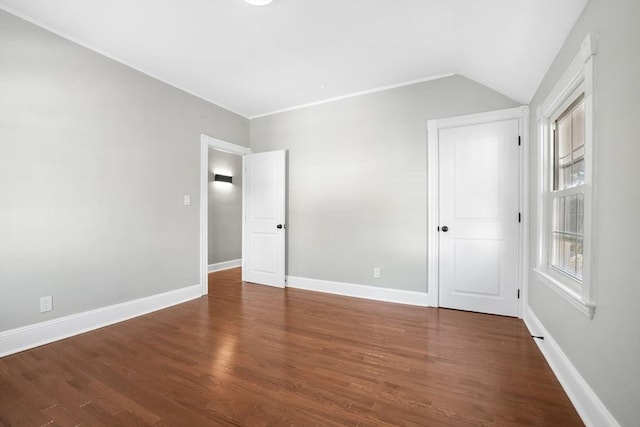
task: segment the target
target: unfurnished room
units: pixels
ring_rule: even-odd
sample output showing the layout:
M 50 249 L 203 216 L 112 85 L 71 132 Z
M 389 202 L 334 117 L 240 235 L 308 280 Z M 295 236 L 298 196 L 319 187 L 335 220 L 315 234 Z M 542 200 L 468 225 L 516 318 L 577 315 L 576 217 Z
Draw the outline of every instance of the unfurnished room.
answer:
M 640 282 L 635 274 L 640 236 L 640 0 L 0 0 L 0 426 L 553 426 L 640 427 Z

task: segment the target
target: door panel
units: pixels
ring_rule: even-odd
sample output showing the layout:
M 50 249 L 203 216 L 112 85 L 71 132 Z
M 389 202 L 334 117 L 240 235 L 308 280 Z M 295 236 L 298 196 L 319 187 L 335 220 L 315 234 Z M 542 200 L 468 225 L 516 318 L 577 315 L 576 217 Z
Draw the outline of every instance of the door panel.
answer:
M 439 233 L 440 263 L 440 275 L 439 306 L 488 313 L 516 316 L 518 311 L 517 291 L 518 285 L 518 197 L 519 180 L 518 163 L 518 121 L 514 119 L 476 125 L 440 130 L 439 139 L 440 226 L 449 228 Z
M 285 216 L 286 154 L 284 150 L 247 155 L 243 157 L 244 168 L 243 195 L 244 199 L 243 238 L 243 266 L 242 273 L 244 281 L 280 287 L 285 287 Z
M 277 267 L 277 252 L 271 249 L 277 246 L 277 236 L 270 233 L 253 233 L 252 238 L 252 247 L 254 252 L 253 261 L 253 267 L 251 271 L 263 273 L 272 273 L 276 271 Z

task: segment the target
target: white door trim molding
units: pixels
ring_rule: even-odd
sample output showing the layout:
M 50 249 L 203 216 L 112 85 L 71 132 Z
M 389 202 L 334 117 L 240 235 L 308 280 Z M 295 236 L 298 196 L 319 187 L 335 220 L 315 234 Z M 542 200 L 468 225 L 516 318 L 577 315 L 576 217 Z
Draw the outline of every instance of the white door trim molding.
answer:
M 439 131 L 443 129 L 487 123 L 503 120 L 517 119 L 519 124 L 521 147 L 519 158 L 519 206 L 522 218 L 519 234 L 519 278 L 520 299 L 518 313 L 522 317 L 527 297 L 528 233 L 528 219 L 526 214 L 528 210 L 528 146 L 529 108 L 524 106 L 514 108 L 442 119 L 429 120 L 427 124 L 427 174 L 428 178 L 427 195 L 428 208 L 427 215 L 427 248 L 428 288 L 428 306 L 439 307 L 439 249 L 437 228 L 439 223 L 439 167 L 438 163 L 439 155 Z
M 208 178 L 209 174 L 208 170 L 209 166 L 208 152 L 210 148 L 225 152 L 242 156 L 251 153 L 251 148 L 217 139 L 201 133 L 201 158 L 200 181 L 200 282 L 202 291 L 201 295 L 208 295 Z

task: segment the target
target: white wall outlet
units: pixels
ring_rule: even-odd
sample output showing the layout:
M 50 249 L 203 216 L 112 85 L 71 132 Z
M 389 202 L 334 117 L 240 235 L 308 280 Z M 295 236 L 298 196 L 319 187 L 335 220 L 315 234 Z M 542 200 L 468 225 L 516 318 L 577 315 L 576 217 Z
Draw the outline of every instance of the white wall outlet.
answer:
M 40 299 L 40 313 L 52 311 L 52 296 L 46 296 L 41 298 Z
M 380 278 L 380 268 L 378 267 L 374 267 L 373 270 L 373 277 L 376 278 Z
M 184 195 L 183 200 L 184 206 L 190 206 L 191 204 L 191 200 L 190 195 Z

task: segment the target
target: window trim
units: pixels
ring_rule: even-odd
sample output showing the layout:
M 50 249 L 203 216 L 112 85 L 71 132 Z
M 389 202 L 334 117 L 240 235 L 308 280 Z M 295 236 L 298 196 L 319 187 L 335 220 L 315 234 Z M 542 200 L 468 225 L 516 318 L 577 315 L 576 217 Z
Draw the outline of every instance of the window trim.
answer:
M 539 134 L 538 173 L 538 254 L 535 271 L 542 282 L 549 286 L 586 316 L 592 319 L 596 308 L 593 299 L 594 278 L 592 266 L 593 254 L 592 242 L 593 178 L 593 153 L 594 131 L 593 109 L 594 105 L 594 75 L 596 47 L 594 34 L 590 33 L 581 44 L 579 52 L 542 104 L 537 108 L 537 118 Z M 561 114 L 583 93 L 585 109 L 585 154 L 584 209 L 583 272 L 582 283 L 556 270 L 550 264 L 549 260 L 551 249 L 552 186 L 553 137 L 551 133 L 553 121 Z

